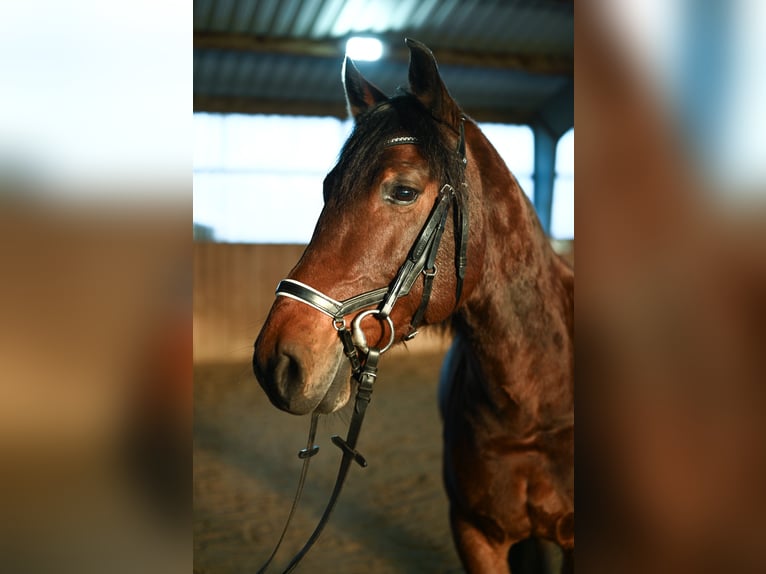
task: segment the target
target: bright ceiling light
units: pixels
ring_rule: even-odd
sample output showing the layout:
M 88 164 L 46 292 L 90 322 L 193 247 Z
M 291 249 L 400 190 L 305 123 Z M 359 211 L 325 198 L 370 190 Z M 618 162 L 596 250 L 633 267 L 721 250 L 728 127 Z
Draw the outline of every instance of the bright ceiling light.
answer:
M 380 59 L 383 53 L 383 45 L 381 41 L 376 38 L 368 37 L 353 37 L 348 39 L 346 46 L 346 55 L 353 60 L 366 61 L 374 61 Z

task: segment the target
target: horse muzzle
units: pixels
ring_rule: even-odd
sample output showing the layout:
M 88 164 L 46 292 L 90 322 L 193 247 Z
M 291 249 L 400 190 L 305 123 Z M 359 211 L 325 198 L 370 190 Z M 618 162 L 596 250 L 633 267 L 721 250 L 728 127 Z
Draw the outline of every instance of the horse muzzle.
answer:
M 334 330 L 321 328 L 327 323 L 280 315 L 292 306 L 291 305 L 276 305 L 255 343 L 253 358 L 253 370 L 257 380 L 274 406 L 291 414 L 302 415 L 313 412 L 328 413 L 341 408 L 347 401 L 350 395 L 350 387 L 341 349 Z M 276 329 L 277 324 L 290 325 L 289 329 Z

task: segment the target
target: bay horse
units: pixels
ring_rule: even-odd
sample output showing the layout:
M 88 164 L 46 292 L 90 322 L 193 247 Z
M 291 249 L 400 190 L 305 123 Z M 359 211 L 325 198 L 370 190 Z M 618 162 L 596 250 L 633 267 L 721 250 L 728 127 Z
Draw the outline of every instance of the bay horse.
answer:
M 431 50 L 410 38 L 409 89 L 390 97 L 364 78 L 348 57 L 344 63 L 343 79 L 348 107 L 356 125 L 324 183 L 324 206 L 308 247 L 284 282 L 255 343 L 252 368 L 274 406 L 297 415 L 335 412 L 348 402 L 352 391 L 339 334 L 344 332 L 346 315 L 353 318 L 353 342 L 361 355 L 414 336 L 415 327 L 450 323 L 455 337 L 442 368 L 440 395 L 444 429 L 443 477 L 449 500 L 449 517 L 456 547 L 466 571 L 473 573 L 510 572 L 508 553 L 513 544 L 529 538 L 547 539 L 563 548 L 568 561 L 574 554 L 573 442 L 574 438 L 573 270 L 552 250 L 531 205 L 506 165 L 475 123 L 468 119 L 446 89 Z M 415 272 L 402 279 L 403 269 L 416 259 Z

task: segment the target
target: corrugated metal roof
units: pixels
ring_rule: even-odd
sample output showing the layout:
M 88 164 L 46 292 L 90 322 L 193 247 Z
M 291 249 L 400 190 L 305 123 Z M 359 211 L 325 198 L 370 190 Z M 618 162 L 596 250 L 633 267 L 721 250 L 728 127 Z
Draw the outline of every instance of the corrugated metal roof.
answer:
M 573 3 L 564 1 L 539 1 L 393 0 L 194 0 L 194 30 L 286 38 L 321 40 L 334 39 L 360 33 L 380 34 L 417 35 L 420 40 L 434 47 L 443 46 L 471 51 L 557 52 L 571 54 L 573 37 Z
M 446 84 L 465 110 L 478 119 L 501 121 L 527 121 L 562 90 L 571 89 L 573 72 L 573 1 L 544 0 L 476 1 L 460 0 L 194 0 L 195 49 L 194 54 L 194 81 L 195 109 L 210 111 L 276 112 L 283 102 L 285 113 L 317 113 L 344 114 L 344 99 L 340 77 L 344 41 L 349 35 L 363 33 L 380 36 L 389 47 L 387 58 L 375 63 L 360 63 L 363 74 L 389 94 L 407 79 L 405 37 L 413 37 L 427 44 L 437 57 Z

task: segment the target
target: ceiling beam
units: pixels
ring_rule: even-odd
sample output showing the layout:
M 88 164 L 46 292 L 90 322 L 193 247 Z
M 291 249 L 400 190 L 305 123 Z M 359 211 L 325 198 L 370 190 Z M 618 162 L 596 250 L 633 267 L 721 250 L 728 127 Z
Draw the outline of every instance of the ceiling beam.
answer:
M 283 39 L 237 34 L 195 31 L 193 41 L 194 49 L 205 50 L 239 51 L 341 59 L 344 54 L 344 40 L 311 41 L 300 39 Z M 495 52 L 473 52 L 436 47 L 434 51 L 440 65 L 521 70 L 528 73 L 552 75 L 574 75 L 574 61 L 572 55 L 554 55 Z M 388 46 L 388 58 L 395 61 L 408 62 L 409 52 L 401 38 L 389 41 L 385 38 L 381 38 Z
M 550 98 L 538 112 L 538 122 L 545 126 L 556 140 L 574 126 L 574 84 L 573 80 L 569 80 L 554 96 Z
M 269 99 L 249 97 L 219 96 L 213 96 L 194 94 L 193 99 L 193 112 L 225 113 L 298 115 L 309 116 L 330 116 L 345 119 L 348 115 L 345 103 L 322 102 L 307 100 L 299 101 L 295 100 Z
M 245 97 L 215 96 L 208 96 L 197 94 L 193 95 L 193 112 L 221 113 L 266 114 L 324 116 L 331 116 L 346 120 L 348 115 L 345 103 L 337 102 L 320 102 L 308 100 L 286 100 Z M 475 120 L 481 122 L 486 122 L 530 125 L 536 117 L 533 112 L 528 112 L 498 108 L 478 108 L 464 107 L 466 114 Z

